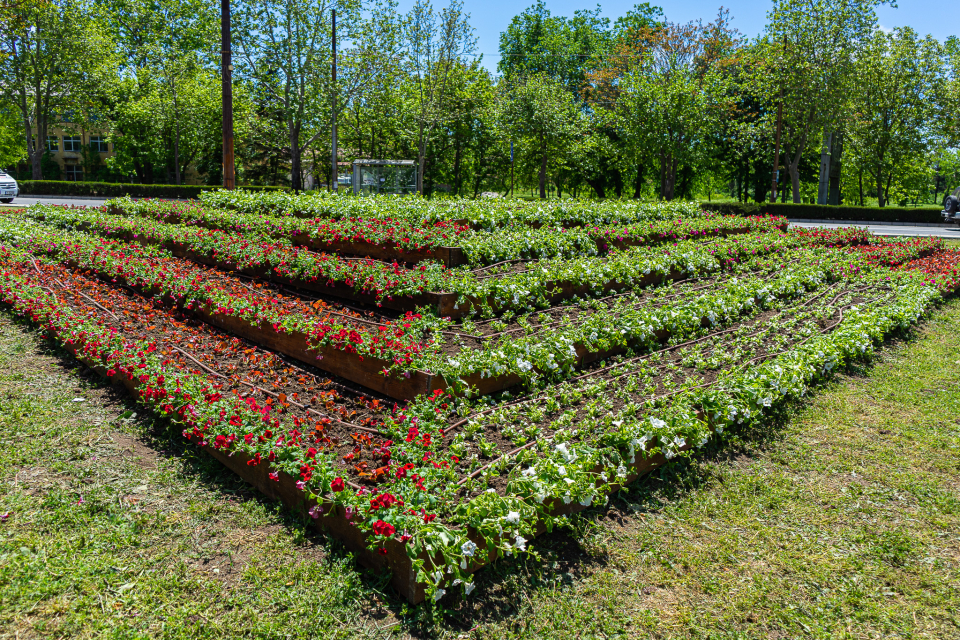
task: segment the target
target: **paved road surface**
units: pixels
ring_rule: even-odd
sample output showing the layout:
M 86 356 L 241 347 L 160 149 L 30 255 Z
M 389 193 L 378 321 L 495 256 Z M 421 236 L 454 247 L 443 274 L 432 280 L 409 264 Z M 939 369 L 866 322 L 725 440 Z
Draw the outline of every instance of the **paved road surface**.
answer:
M 899 225 L 861 225 L 840 222 L 834 223 L 823 223 L 791 222 L 791 226 L 802 227 L 842 228 L 856 226 L 861 227 L 865 226 L 868 230 L 877 235 L 920 237 L 924 236 L 936 236 L 948 239 L 960 239 L 960 226 L 954 225 L 948 227 Z
M 14 199 L 11 204 L 6 204 L 0 203 L 0 207 L 11 208 L 22 208 L 39 203 L 58 205 L 87 206 L 101 206 L 108 198 L 85 198 L 81 199 L 77 198 L 39 197 L 33 196 L 21 196 Z

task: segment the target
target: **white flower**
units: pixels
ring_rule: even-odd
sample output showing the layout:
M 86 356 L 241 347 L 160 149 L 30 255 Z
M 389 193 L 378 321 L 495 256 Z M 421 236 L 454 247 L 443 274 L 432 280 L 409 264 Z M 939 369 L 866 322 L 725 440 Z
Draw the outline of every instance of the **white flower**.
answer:
M 472 583 L 466 583 L 464 586 L 465 595 L 469 595 L 473 592 L 475 588 L 475 584 L 471 582 Z
M 510 511 L 504 519 L 509 523 L 514 524 L 518 524 L 520 521 L 520 514 L 514 511 Z
M 515 548 L 521 551 L 525 551 L 527 540 L 518 534 L 515 539 Z
M 535 467 L 531 466 L 521 472 L 523 476 L 528 477 L 530 477 L 536 475 L 536 471 Z
M 576 453 L 569 451 L 565 443 L 560 444 L 556 445 L 556 449 L 564 458 L 568 463 L 575 461 L 577 457 Z
M 443 589 L 437 589 L 433 596 L 433 599 L 435 602 L 440 600 L 446 593 L 447 592 Z
M 558 466 L 558 474 L 561 476 L 565 476 L 566 474 L 566 470 L 564 466 L 560 466 L 559 468 Z
M 474 542 L 468 540 L 460 547 L 465 556 L 472 557 L 475 553 L 478 547 Z
M 668 424 L 664 421 L 651 416 L 650 419 L 651 425 L 655 428 L 665 428 Z
M 526 361 L 519 357 L 516 362 L 518 367 L 521 371 L 528 371 L 532 369 L 532 365 L 530 362 Z

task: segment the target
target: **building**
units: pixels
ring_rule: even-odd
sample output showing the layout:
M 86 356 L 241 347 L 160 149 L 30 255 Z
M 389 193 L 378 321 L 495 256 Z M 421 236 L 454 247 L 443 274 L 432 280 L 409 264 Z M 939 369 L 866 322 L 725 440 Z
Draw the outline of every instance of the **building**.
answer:
M 84 181 L 85 164 L 89 170 L 90 165 L 95 163 L 103 166 L 107 158 L 114 156 L 113 145 L 107 141 L 107 135 L 101 131 L 91 131 L 69 132 L 59 127 L 49 127 L 46 143 L 46 150 L 60 168 L 60 179 L 68 181 Z M 89 150 L 84 154 L 84 146 Z M 89 179 L 97 179 L 92 175 Z

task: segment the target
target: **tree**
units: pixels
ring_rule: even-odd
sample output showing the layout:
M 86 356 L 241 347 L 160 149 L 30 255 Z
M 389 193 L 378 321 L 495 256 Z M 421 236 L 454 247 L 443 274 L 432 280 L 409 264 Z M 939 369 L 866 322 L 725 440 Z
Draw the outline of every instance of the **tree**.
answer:
M 855 79 L 853 73 L 858 41 L 870 37 L 876 23 L 875 9 L 879 0 L 779 0 L 774 5 L 764 36 L 751 50 L 755 58 L 749 68 L 754 72 L 749 84 L 754 94 L 774 103 L 783 92 L 782 145 L 791 181 L 793 201 L 800 202 L 800 168 L 803 157 L 820 138 L 820 134 L 836 131 L 841 125 L 846 97 Z M 774 128 L 775 122 L 768 121 L 767 127 Z M 776 113 L 775 106 L 767 112 Z
M 503 113 L 503 126 L 519 148 L 525 165 L 536 167 L 537 172 L 540 199 L 546 199 L 546 184 L 549 172 L 560 170 L 578 136 L 583 131 L 583 115 L 572 97 L 563 85 L 551 78 L 541 75 L 533 75 L 513 82 L 505 88 Z
M 25 158 L 23 139 L 22 119 L 14 105 L 7 103 L 0 103 L 0 169 L 7 167 L 15 166 Z
M 220 115 L 219 91 L 210 85 L 217 83 L 215 66 L 219 57 L 209 46 L 219 38 L 219 17 L 214 5 L 204 0 L 97 0 L 95 13 L 98 25 L 109 39 L 116 69 L 91 95 L 88 111 L 100 118 L 97 126 L 109 125 L 116 157 L 110 160 L 114 173 L 135 174 L 141 183 L 182 181 L 184 169 L 200 151 L 188 148 L 187 139 L 206 138 L 209 145 L 209 122 Z M 203 117 L 196 111 L 199 104 L 205 105 Z
M 27 155 L 33 179 L 43 179 L 41 160 L 45 151 L 49 126 L 58 123 L 60 115 L 75 107 L 79 97 L 83 96 L 103 59 L 100 47 L 108 48 L 91 24 L 89 6 L 82 1 L 52 0 L 27 0 L 14 6 L 0 9 L 0 20 L 4 25 L 0 35 L 0 100 L 13 105 L 19 112 Z
M 338 116 L 363 88 L 379 81 L 388 61 L 394 56 L 398 46 L 398 30 L 395 1 L 369 5 L 363 12 L 360 0 L 243 0 L 238 4 L 236 38 L 239 49 L 239 77 L 254 85 L 254 96 L 267 104 L 262 112 L 276 118 L 285 131 L 286 150 L 289 155 L 292 187 L 302 189 L 304 172 L 302 159 L 330 129 L 334 93 L 336 93 Z M 338 53 L 338 83 L 333 87 L 331 73 L 332 51 L 332 9 L 337 11 L 338 44 L 343 48 Z
M 938 86 L 938 113 L 935 121 L 938 125 L 938 132 L 942 137 L 946 145 L 953 147 L 960 146 L 960 38 L 951 35 L 944 44 L 945 60 L 945 76 Z
M 849 127 L 848 145 L 854 162 L 873 176 L 880 208 L 887 204 L 892 184 L 902 181 L 929 151 L 933 118 L 935 111 L 935 95 L 941 71 L 942 47 L 930 37 L 921 40 L 911 28 L 898 28 L 889 34 L 877 29 L 864 43 L 855 66 L 857 79 L 851 95 L 852 116 Z
M 450 5 L 436 12 L 429 0 L 417 0 L 407 19 L 406 30 L 406 68 L 412 87 L 412 106 L 414 119 L 418 169 L 418 191 L 422 192 L 427 148 L 439 126 L 447 117 L 446 109 L 450 99 L 451 78 L 454 70 L 463 58 L 474 53 L 476 46 L 476 39 L 460 0 L 451 0 Z
M 695 172 L 711 156 L 722 128 L 722 116 L 729 111 L 728 77 L 723 70 L 723 63 L 737 47 L 736 32 L 730 29 L 728 13 L 722 11 L 715 22 L 705 25 L 698 21 L 685 24 L 664 23 L 644 28 L 633 34 L 633 44 L 622 46 L 614 56 L 633 60 L 617 83 L 617 107 L 635 148 L 649 152 L 660 169 L 660 197 L 667 200 L 689 192 Z
M 600 17 L 600 6 L 593 10 L 577 10 L 572 18 L 551 15 L 543 0 L 539 0 L 536 4 L 513 18 L 506 31 L 501 34 L 499 47 L 501 58 L 497 69 L 509 82 L 524 77 L 538 75 L 548 77 L 561 85 L 572 94 L 578 96 L 585 85 L 592 58 L 607 52 L 611 39 L 609 19 Z

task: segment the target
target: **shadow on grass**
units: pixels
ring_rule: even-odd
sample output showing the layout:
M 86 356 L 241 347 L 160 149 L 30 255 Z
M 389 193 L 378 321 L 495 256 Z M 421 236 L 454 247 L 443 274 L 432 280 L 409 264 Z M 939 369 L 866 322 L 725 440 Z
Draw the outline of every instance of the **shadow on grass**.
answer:
M 786 425 L 806 403 L 800 400 L 786 404 L 760 422 L 726 432 L 692 456 L 682 458 L 638 480 L 613 496 L 605 507 L 593 507 L 567 519 L 567 526 L 536 538 L 536 556 L 502 559 L 476 573 L 477 590 L 468 598 L 453 594 L 442 601 L 443 608 L 428 604 L 412 608 L 389 587 L 389 575 L 364 569 L 358 571 L 363 590 L 359 607 L 362 618 L 375 624 L 393 619 L 414 637 L 431 637 L 444 628 L 462 633 L 484 623 L 505 621 L 520 613 L 527 592 L 566 588 L 585 575 L 608 568 L 609 558 L 604 545 L 592 542 L 590 533 L 606 520 L 625 526 L 642 514 L 657 514 L 665 505 L 682 500 L 718 477 L 716 468 L 755 459 L 783 439 Z M 299 544 L 322 547 L 327 563 L 338 564 L 352 557 L 339 540 L 313 529 L 303 516 L 287 511 L 280 502 L 265 498 L 213 458 L 188 444 L 171 420 L 145 411 L 124 389 L 94 374 L 89 379 L 106 392 L 107 401 L 117 406 L 119 411 L 138 412 L 135 421 L 137 438 L 159 458 L 176 459 L 184 476 L 189 476 L 214 493 L 242 501 L 255 501 L 272 521 Z M 843 371 L 848 377 L 866 378 L 877 362 L 918 335 L 916 328 L 887 340 L 872 359 L 852 363 Z M 66 372 L 88 369 L 62 348 L 48 341 L 40 341 L 39 353 L 55 358 L 58 365 Z M 835 377 L 812 388 L 810 396 L 841 384 Z M 18 318 L 14 322 L 23 328 L 36 329 L 29 321 Z

